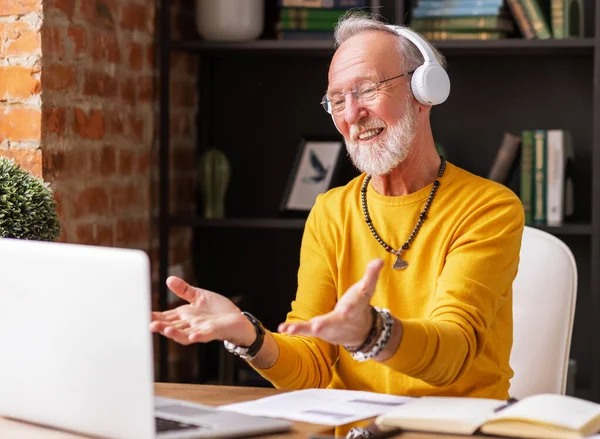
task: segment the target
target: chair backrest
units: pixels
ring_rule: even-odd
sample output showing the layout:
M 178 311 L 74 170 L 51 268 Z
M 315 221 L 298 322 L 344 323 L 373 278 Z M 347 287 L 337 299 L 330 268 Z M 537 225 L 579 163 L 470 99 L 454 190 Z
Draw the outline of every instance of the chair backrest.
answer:
M 520 398 L 533 394 L 546 393 L 565 394 L 566 388 L 568 365 L 576 302 L 577 282 L 577 270 L 575 260 L 571 251 L 562 241 L 549 233 L 526 226 L 523 235 L 518 272 L 513 285 L 513 332 L 514 338 L 510 361 L 515 374 L 511 380 L 510 396 Z

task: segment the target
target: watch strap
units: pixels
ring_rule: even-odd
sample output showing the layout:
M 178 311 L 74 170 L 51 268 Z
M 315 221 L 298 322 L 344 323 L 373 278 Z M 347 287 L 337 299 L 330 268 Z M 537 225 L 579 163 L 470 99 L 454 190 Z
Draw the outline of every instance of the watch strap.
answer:
M 264 343 L 265 331 L 261 322 L 251 314 L 247 312 L 241 312 L 254 326 L 256 333 L 256 339 L 249 347 L 237 346 L 230 342 L 225 340 L 224 343 L 226 350 L 247 361 L 252 360 L 258 353 Z

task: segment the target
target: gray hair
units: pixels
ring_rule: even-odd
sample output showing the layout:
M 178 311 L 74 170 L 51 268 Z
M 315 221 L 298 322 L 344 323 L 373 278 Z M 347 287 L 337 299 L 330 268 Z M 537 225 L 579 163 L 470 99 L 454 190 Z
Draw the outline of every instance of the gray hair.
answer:
M 413 71 L 424 63 L 424 58 L 420 51 L 410 40 L 387 27 L 385 23 L 380 18 L 380 16 L 358 10 L 350 10 L 336 23 L 334 37 L 336 48 L 350 38 L 361 33 L 369 31 L 380 31 L 388 33 L 397 37 L 398 41 L 397 45 L 398 55 L 404 59 L 406 71 Z M 436 48 L 429 44 L 439 64 L 444 68 L 446 67 L 446 61 Z M 405 28 L 405 26 L 399 26 L 398 27 Z M 426 41 L 425 37 L 421 37 Z

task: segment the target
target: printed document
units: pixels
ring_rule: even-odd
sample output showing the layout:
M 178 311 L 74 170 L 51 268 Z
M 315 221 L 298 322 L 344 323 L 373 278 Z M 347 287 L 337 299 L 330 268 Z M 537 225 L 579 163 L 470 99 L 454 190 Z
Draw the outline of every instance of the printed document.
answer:
M 246 402 L 222 405 L 219 409 L 259 416 L 282 418 L 302 422 L 332 426 L 337 426 L 376 416 L 413 399 L 414 398 L 361 391 L 357 391 L 330 389 L 307 389 L 294 391 Z

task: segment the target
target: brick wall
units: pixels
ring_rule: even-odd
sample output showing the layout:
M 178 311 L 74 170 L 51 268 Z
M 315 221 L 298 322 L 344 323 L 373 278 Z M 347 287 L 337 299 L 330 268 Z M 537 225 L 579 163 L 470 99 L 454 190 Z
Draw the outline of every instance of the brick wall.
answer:
M 61 241 L 79 243 L 144 249 L 151 255 L 156 292 L 158 252 L 158 122 L 157 118 L 158 100 L 156 54 L 156 3 L 139 0 L 0 0 L 0 155 L 14 157 L 22 166 L 50 183 L 58 202 L 61 221 Z M 171 211 L 175 214 L 188 214 L 194 211 L 195 125 L 196 99 L 194 94 L 197 68 L 195 56 L 177 54 L 172 57 L 171 156 Z M 177 229 L 171 236 L 170 263 L 182 269 L 186 278 L 193 282 L 190 260 L 191 229 Z M 173 380 L 187 380 L 194 372 L 189 362 L 192 352 L 173 346 Z M 176 35 L 193 31 L 193 2 L 184 0 L 180 3 L 187 9 L 180 10 L 174 0 Z
M 40 143 L 41 137 L 41 121 L 42 117 L 40 76 L 41 62 L 41 46 L 40 29 L 42 25 L 42 0 L 0 0 L 0 154 L 16 159 L 18 163 L 38 177 L 42 176 Z

